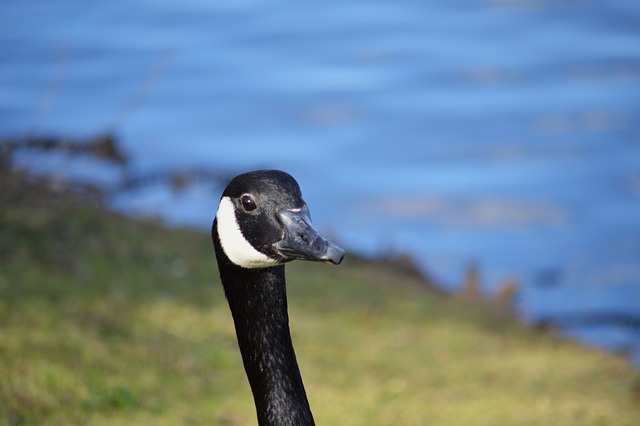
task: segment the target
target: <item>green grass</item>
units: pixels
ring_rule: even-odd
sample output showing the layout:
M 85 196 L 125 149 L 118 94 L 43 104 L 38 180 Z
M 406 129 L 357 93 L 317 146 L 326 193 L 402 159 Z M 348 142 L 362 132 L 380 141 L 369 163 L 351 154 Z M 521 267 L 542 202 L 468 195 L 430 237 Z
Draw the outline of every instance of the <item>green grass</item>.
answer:
M 217 274 L 213 252 L 208 235 L 138 222 L 31 187 L 4 196 L 0 217 L 0 425 L 255 425 L 253 403 L 236 344 L 232 321 Z M 563 341 L 518 325 L 508 314 L 443 295 L 408 276 L 349 257 L 340 267 L 298 262 L 288 266 L 289 300 L 294 343 L 317 424 L 327 425 L 638 425 L 640 402 L 633 392 L 640 380 L 639 374 L 623 359 Z

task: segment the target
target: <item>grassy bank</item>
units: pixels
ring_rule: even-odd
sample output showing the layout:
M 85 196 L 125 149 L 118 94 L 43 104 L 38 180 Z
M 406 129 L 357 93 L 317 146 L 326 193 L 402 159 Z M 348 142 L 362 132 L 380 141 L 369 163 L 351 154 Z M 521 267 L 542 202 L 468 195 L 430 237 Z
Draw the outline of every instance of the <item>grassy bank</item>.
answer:
M 19 190 L 4 189 L 0 219 L 0 425 L 200 425 L 255 425 L 253 404 L 236 345 L 231 317 L 218 279 L 211 244 L 207 235 L 138 222 L 31 187 Z M 410 276 L 349 258 L 339 267 L 297 262 L 288 267 L 292 330 L 299 361 L 317 423 L 323 425 L 610 425 L 636 425 L 640 416 L 640 402 L 634 392 L 640 377 L 624 360 L 528 330 L 503 313 L 440 294 Z

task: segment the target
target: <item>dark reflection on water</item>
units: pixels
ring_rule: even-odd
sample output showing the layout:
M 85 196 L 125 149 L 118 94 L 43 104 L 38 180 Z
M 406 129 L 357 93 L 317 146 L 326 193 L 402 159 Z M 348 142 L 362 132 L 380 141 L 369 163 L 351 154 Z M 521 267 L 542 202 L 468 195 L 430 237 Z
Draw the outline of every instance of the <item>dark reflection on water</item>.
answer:
M 2 4 L 0 18 L 0 136 L 55 134 L 83 137 L 111 130 L 118 134 L 130 158 L 133 175 L 175 168 L 232 172 L 261 167 L 284 168 L 299 178 L 318 225 L 339 235 L 343 243 L 367 254 L 390 250 L 413 253 L 423 267 L 452 289 L 459 288 L 469 263 L 479 264 L 483 289 L 493 294 L 507 277 L 516 276 L 522 288 L 516 305 L 528 321 L 564 320 L 568 333 L 593 343 L 640 354 L 640 335 L 634 323 L 640 312 L 640 5 L 626 0 L 577 2 L 534 0 L 455 1 L 436 5 L 415 1 L 373 2 L 360 6 L 331 1 L 320 4 L 241 2 L 236 3 L 117 1 L 87 6 L 75 0 Z M 180 193 L 161 185 L 148 185 L 115 197 L 113 206 L 128 213 L 161 215 L 171 222 L 208 228 L 219 191 L 201 183 Z M 121 172 L 86 161 L 69 162 L 62 157 L 20 154 L 16 161 L 37 171 L 56 170 L 57 174 L 109 184 L 123 179 Z M 604 322 L 575 320 L 606 315 Z

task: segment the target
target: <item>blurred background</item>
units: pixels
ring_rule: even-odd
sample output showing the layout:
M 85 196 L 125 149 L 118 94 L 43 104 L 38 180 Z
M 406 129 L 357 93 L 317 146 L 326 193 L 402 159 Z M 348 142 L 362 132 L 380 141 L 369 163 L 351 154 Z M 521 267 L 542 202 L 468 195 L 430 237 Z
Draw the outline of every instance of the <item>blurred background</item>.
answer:
M 115 138 L 127 161 L 118 163 L 66 152 L 14 149 L 10 162 L 32 174 L 108 188 L 110 207 L 131 215 L 161 218 L 170 224 L 209 230 L 225 178 L 257 167 L 287 170 L 299 180 L 317 226 L 355 252 L 370 256 L 410 255 L 421 270 L 446 289 L 457 292 L 473 279 L 488 298 L 507 288 L 517 288 L 515 306 L 519 316 L 530 323 L 560 325 L 565 334 L 608 349 L 628 353 L 640 366 L 640 3 L 626 0 L 483 0 L 367 2 L 199 1 L 116 0 L 89 4 L 75 0 L 0 3 L 0 138 L 5 146 L 21 147 L 38 138 L 71 139 L 79 144 L 104 134 Z

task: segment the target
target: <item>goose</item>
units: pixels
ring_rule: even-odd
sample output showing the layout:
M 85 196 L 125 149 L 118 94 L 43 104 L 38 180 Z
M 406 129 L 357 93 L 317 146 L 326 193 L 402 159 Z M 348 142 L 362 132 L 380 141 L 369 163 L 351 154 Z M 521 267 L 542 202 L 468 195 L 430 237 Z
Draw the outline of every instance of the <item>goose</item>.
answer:
M 323 262 L 336 265 L 341 263 L 345 253 L 340 247 L 322 237 L 312 226 L 308 207 L 303 199 L 299 185 L 290 174 L 278 170 L 259 170 L 238 175 L 230 181 L 222 195 L 212 228 L 212 238 L 222 284 L 234 322 L 238 344 L 254 400 L 259 425 L 315 425 L 293 347 L 289 326 L 284 264 L 297 259 Z

